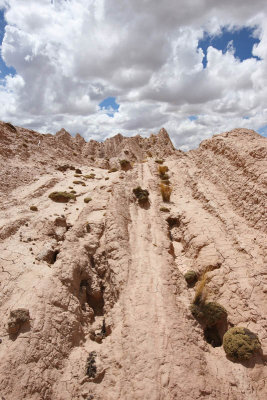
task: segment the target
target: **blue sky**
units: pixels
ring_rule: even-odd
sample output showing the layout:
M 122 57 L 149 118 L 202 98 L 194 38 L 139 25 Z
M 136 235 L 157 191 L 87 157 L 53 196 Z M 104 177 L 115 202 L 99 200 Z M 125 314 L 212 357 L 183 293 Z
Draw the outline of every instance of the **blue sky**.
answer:
M 6 75 L 11 74 L 13 74 L 12 75 L 16 73 L 15 69 L 11 67 L 9 68 L 7 67 L 2 58 L 1 56 L 0 58 L 0 79 L 4 78 Z M 3 10 L 0 10 L 0 44 L 1 46 L 4 35 L 5 30 L 6 22 L 4 18 L 4 14 Z
M 267 2 L 263 0 L 233 2 L 226 0 L 211 8 L 209 0 L 195 0 L 193 9 L 188 0 L 180 0 L 178 14 L 176 0 L 157 2 L 153 0 L 95 0 L 91 2 L 84 0 L 53 1 L 33 0 L 0 0 L 0 6 L 7 3 L 6 18 L 8 22 L 7 33 L 3 38 L 6 24 L 2 10 L 0 14 L 0 44 L 3 40 L 0 62 L 0 119 L 43 132 L 54 133 L 63 127 L 73 134 L 78 132 L 88 139 L 102 140 L 119 132 L 127 136 L 138 134 L 145 135 L 165 127 L 177 147 L 186 150 L 197 147 L 201 140 L 208 138 L 215 134 L 239 127 L 251 128 L 266 136 L 267 110 L 265 103 L 267 96 Z
M 245 27 L 231 31 L 224 27 L 222 30 L 221 34 L 215 36 L 213 35 L 209 35 L 206 31 L 203 38 L 198 42 L 198 47 L 202 49 L 204 53 L 204 57 L 202 62 L 205 69 L 207 65 L 207 47 L 211 46 L 219 50 L 222 50 L 225 54 L 230 42 L 234 49 L 235 53 L 235 57 L 239 58 L 241 62 L 242 61 L 254 57 L 252 53 L 253 45 L 260 42 L 258 38 L 253 36 L 254 30 L 252 27 Z M 259 59 L 258 56 L 254 58 Z
M 114 97 L 107 97 L 107 98 L 103 100 L 103 101 L 99 103 L 100 108 L 103 110 L 107 110 L 107 115 L 111 117 L 114 117 L 114 113 L 118 111 L 119 109 L 119 104 L 116 103 L 116 98 Z

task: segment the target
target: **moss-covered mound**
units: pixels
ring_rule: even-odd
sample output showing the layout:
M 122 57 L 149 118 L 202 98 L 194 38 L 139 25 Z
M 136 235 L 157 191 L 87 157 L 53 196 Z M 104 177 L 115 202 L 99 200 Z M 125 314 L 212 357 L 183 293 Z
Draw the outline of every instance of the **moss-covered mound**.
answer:
M 194 271 L 192 270 L 187 271 L 184 275 L 184 277 L 188 285 L 192 285 L 197 282 L 198 278 L 198 274 Z
M 242 327 L 233 327 L 228 330 L 225 334 L 223 338 L 223 347 L 228 357 L 229 357 L 235 360 L 242 361 L 248 360 L 252 357 L 254 353 L 261 349 L 261 345 L 258 336 L 246 328 Z
M 192 304 L 191 306 L 191 310 L 192 314 L 197 321 L 203 325 L 207 327 L 210 327 L 215 325 L 219 322 L 227 318 L 227 312 L 224 307 L 219 304 L 215 302 L 207 302 L 209 303 Z
M 144 189 L 142 189 L 139 185 L 137 188 L 133 189 L 133 192 L 134 194 L 138 200 L 139 204 L 144 204 L 148 202 L 148 198 L 149 194 L 148 190 Z
M 66 203 L 67 202 L 71 200 L 76 200 L 76 196 L 72 193 L 64 192 L 52 192 L 49 196 L 50 199 L 56 202 Z

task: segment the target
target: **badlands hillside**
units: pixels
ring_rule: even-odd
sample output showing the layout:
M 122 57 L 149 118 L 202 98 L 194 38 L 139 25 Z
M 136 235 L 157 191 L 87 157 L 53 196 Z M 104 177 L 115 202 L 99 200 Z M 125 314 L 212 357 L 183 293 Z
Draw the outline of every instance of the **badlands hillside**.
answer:
M 165 129 L 147 138 L 138 137 L 126 138 L 119 134 L 103 143 L 92 141 L 86 142 L 79 134 L 74 138 L 63 129 L 55 135 L 45 135 L 1 122 L 0 127 L 0 202 L 0 271 L 1 276 L 0 305 L 0 400 L 7 400 L 230 400 L 262 400 L 267 398 L 266 249 L 267 245 L 266 202 L 266 139 L 251 130 L 238 129 L 218 135 L 201 143 L 199 148 L 185 153 L 174 148 Z

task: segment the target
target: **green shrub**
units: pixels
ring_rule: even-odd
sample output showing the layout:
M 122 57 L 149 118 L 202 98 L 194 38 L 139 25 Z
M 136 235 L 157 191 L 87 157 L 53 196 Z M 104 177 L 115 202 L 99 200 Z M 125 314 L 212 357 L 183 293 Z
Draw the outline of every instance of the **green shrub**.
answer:
M 111 173 L 119 171 L 118 170 L 118 169 L 114 167 L 112 168 L 109 170 L 108 169 L 108 173 Z
M 134 194 L 138 200 L 139 204 L 144 204 L 148 202 L 148 199 L 149 193 L 146 189 L 142 189 L 139 185 L 137 188 L 133 189 L 133 192 Z
M 198 274 L 193 270 L 191 270 L 187 271 L 184 275 L 184 277 L 188 285 L 191 285 L 197 282 L 198 278 Z
M 160 159 L 158 159 L 154 161 L 158 164 L 163 164 L 164 160 Z
M 64 192 L 52 192 L 48 197 L 52 200 L 56 202 L 61 202 L 65 203 L 71 200 L 76 200 L 76 196 L 72 193 Z
M 203 325 L 207 327 L 210 327 L 215 325 L 219 322 L 226 319 L 227 317 L 227 312 L 224 307 L 219 304 L 215 302 L 211 302 L 205 303 L 206 302 L 198 304 L 192 304 L 191 306 L 191 310 L 192 314 L 197 321 Z
M 75 193 L 73 194 L 78 193 L 74 190 L 71 190 L 70 193 Z
M 105 177 L 105 180 L 109 180 L 109 177 Z
M 80 174 L 76 174 L 75 172 L 74 177 L 78 177 L 78 178 L 82 176 Z
M 85 200 L 83 201 L 86 203 L 90 203 L 88 202 L 92 201 L 92 198 L 88 197 L 83 199 Z
M 82 174 L 82 171 L 78 168 L 76 168 L 75 171 L 76 174 Z
M 235 360 L 242 361 L 249 360 L 254 354 L 256 352 L 261 349 L 261 345 L 257 335 L 252 332 L 246 328 L 242 327 L 233 327 L 226 332 L 223 337 L 223 347 L 227 356 Z
M 35 206 L 31 206 L 30 209 L 32 211 L 38 211 L 38 208 Z

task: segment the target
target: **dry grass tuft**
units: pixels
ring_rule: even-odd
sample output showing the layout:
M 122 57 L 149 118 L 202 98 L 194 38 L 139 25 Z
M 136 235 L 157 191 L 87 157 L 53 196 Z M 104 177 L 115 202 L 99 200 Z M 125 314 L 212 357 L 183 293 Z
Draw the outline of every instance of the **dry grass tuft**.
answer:
M 170 200 L 170 196 L 172 192 L 172 188 L 169 186 L 162 183 L 160 185 L 160 189 L 163 201 L 165 202 L 169 202 Z
M 207 297 L 207 291 L 205 287 L 206 284 L 208 280 L 208 278 L 205 271 L 205 273 L 200 277 L 200 279 L 196 288 L 195 295 L 193 302 L 193 304 L 197 305 L 205 303 L 205 301 Z
M 159 165 L 158 170 L 160 177 L 163 177 L 169 169 L 168 170 L 168 166 Z

